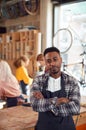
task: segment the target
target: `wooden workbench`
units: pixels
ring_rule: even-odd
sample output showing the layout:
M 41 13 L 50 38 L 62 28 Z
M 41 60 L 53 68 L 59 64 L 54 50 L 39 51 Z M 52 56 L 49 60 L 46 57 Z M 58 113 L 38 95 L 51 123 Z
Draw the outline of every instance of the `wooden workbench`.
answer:
M 37 112 L 34 112 L 31 107 L 18 106 L 16 107 L 7 108 L 0 110 L 0 130 L 34 130 L 34 127 L 36 123 L 38 115 Z M 81 107 L 81 113 L 78 117 L 78 120 L 77 125 L 86 124 L 86 109 L 85 107 Z M 77 117 L 78 116 L 74 116 L 74 120 L 76 121 Z
M 31 107 L 18 106 L 16 107 L 7 108 L 0 110 L 0 130 L 34 130 L 34 127 L 37 120 L 37 112 L 34 112 Z

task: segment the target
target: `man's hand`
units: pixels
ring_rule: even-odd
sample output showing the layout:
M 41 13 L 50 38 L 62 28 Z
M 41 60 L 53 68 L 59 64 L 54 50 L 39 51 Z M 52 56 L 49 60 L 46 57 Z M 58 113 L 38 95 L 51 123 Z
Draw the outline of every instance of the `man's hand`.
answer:
M 41 92 L 34 92 L 33 94 L 35 98 L 39 99 L 43 99 L 44 98 Z
M 58 98 L 57 102 L 57 106 L 58 105 L 65 103 L 68 103 L 69 101 L 69 99 L 67 98 L 61 97 L 63 98 Z

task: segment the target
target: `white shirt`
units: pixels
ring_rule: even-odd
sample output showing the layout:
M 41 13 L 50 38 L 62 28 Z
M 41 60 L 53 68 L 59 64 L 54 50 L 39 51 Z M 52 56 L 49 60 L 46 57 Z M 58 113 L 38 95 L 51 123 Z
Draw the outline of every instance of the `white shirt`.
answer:
M 52 77 L 49 77 L 48 83 L 48 87 L 47 90 L 51 92 L 59 91 L 61 88 L 61 81 L 60 83 L 61 79 L 60 77 L 56 79 Z

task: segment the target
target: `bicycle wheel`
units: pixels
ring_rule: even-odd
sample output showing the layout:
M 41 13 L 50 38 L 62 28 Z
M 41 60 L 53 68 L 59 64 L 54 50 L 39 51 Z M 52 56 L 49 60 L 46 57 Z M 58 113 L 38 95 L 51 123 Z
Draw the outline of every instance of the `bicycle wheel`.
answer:
M 61 53 L 65 53 L 69 50 L 72 45 L 73 41 L 73 37 L 72 34 L 69 29 L 65 28 L 61 28 L 63 29 L 59 29 L 56 33 L 53 38 L 53 45 L 57 47 L 59 48 L 57 49 L 59 49 Z
M 24 8 L 28 14 L 32 15 L 36 15 L 38 13 L 39 5 L 39 0 L 26 0 L 28 1 L 24 0 L 23 0 L 23 4 Z

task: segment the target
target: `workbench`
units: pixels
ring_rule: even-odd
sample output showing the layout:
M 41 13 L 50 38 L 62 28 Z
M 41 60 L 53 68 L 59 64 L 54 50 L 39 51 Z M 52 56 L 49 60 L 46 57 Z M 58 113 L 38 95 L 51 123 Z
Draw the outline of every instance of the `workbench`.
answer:
M 0 130 L 34 130 L 34 127 L 36 123 L 37 119 L 37 112 L 34 112 L 31 107 L 19 106 L 15 106 L 17 107 L 13 107 L 2 109 L 0 111 Z
M 17 107 L 5 108 L 0 110 L 0 130 L 34 130 L 34 127 L 36 123 L 38 115 L 38 113 L 33 111 L 31 107 L 21 106 L 15 106 Z M 86 124 L 86 109 L 85 107 L 81 107 L 80 115 L 78 116 L 78 120 L 77 125 Z M 73 117 L 75 122 L 76 122 L 77 118 L 77 116 L 75 116 Z

